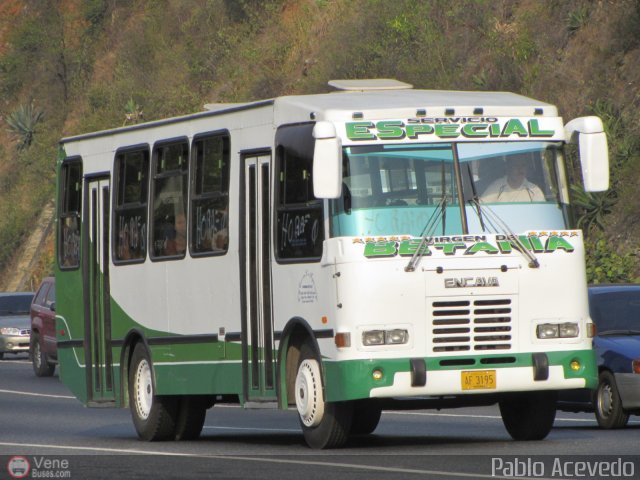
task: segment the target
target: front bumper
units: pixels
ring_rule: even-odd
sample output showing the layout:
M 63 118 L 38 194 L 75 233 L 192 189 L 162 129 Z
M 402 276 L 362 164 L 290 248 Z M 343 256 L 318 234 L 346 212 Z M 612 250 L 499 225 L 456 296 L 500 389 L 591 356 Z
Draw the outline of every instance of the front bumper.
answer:
M 514 392 L 584 388 L 595 388 L 597 384 L 597 371 L 594 353 L 590 350 L 563 352 L 546 352 L 547 363 L 544 374 L 540 376 L 540 367 L 533 353 L 523 353 L 490 357 L 493 363 L 482 357 L 455 357 L 350 360 L 342 362 L 324 361 L 326 375 L 325 390 L 328 402 L 368 398 L 402 398 L 455 395 L 496 394 Z M 495 385 L 491 388 L 467 390 L 462 387 L 462 371 L 494 371 Z M 425 365 L 425 372 L 416 372 L 416 363 Z M 575 370 L 570 365 L 576 360 L 581 367 Z M 374 371 L 382 372 L 382 377 L 374 380 Z M 424 381 L 415 381 L 422 376 Z
M 615 373 L 615 378 L 621 400 L 622 401 L 623 409 L 628 410 L 635 410 L 640 409 L 640 375 L 632 373 Z
M 30 335 L 0 335 L 0 352 L 7 353 L 20 353 L 29 351 L 30 341 Z

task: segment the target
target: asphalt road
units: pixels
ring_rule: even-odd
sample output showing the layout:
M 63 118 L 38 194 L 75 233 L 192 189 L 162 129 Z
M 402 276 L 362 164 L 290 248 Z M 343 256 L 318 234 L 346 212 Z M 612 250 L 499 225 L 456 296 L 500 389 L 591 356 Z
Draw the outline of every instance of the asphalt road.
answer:
M 198 441 L 149 443 L 138 441 L 127 409 L 88 409 L 75 400 L 57 377 L 36 378 L 25 355 L 0 361 L 0 479 L 10 478 L 16 467 L 28 462 L 30 470 L 25 478 L 124 479 L 204 478 L 221 479 L 390 479 L 431 478 L 438 479 L 505 478 L 640 478 L 640 417 L 634 416 L 625 430 L 607 431 L 599 429 L 592 415 L 558 412 L 554 428 L 546 440 L 538 442 L 513 442 L 504 429 L 497 407 L 471 408 L 444 411 L 384 412 L 378 428 L 372 436 L 352 439 L 342 450 L 314 451 L 306 447 L 294 411 L 246 410 L 231 406 L 216 406 L 208 412 L 202 436 Z

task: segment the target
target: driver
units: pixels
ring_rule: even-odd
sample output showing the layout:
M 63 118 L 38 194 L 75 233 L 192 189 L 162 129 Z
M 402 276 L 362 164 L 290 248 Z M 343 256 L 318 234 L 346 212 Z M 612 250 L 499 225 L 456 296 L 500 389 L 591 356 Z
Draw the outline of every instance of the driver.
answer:
M 487 203 L 500 202 L 541 202 L 545 201 L 544 195 L 540 188 L 535 184 L 527 180 L 526 175 L 527 173 L 528 163 L 526 158 L 516 156 L 506 162 L 506 175 L 490 184 L 481 196 L 482 200 Z

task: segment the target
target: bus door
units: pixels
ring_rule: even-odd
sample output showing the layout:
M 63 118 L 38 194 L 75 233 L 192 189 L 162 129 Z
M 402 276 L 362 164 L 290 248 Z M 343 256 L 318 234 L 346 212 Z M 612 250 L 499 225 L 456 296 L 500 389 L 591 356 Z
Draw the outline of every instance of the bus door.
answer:
M 270 154 L 244 156 L 244 217 L 245 245 L 243 249 L 244 263 L 244 305 L 245 317 L 243 337 L 243 365 L 246 397 L 246 401 L 275 401 L 275 380 L 274 343 L 272 309 L 271 255 L 270 174 Z
M 89 402 L 95 405 L 115 402 L 111 340 L 111 328 L 109 280 L 110 220 L 110 184 L 109 177 L 86 178 L 85 199 L 85 213 L 83 239 L 83 265 L 85 342 L 85 354 L 86 376 Z

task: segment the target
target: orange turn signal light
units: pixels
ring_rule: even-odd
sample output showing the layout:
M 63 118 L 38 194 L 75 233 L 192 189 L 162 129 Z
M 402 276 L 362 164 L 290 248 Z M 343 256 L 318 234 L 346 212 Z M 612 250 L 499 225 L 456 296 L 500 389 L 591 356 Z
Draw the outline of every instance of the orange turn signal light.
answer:
M 340 333 L 336 333 L 335 338 L 334 338 L 336 346 L 339 348 L 347 348 L 351 346 L 350 332 L 338 332 Z

